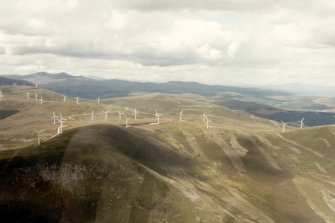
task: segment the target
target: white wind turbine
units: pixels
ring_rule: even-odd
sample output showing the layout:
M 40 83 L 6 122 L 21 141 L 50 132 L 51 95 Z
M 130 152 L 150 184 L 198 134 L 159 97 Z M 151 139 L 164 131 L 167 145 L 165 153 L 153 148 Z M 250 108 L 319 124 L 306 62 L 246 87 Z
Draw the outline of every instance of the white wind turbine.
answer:
M 118 114 L 119 120 L 121 120 L 123 112 L 122 114 L 120 111 L 116 111 Z
M 37 145 L 40 145 L 41 141 L 41 133 L 46 130 L 34 130 L 37 134 L 37 138 L 38 136 L 37 141 Z
M 56 119 L 57 121 L 58 115 L 57 117 L 53 111 L 53 116 L 51 118 L 53 121 L 54 126 L 56 123 Z
M 303 128 L 304 126 L 304 117 L 299 121 L 297 122 L 300 123 L 300 128 Z
M 27 99 L 30 100 L 30 93 L 28 92 L 25 94 L 27 95 Z
M 100 104 L 100 97 L 97 98 L 97 103 Z
M 39 101 L 42 106 L 44 101 L 42 95 L 39 100 Z
M 135 107 L 134 112 L 134 120 L 137 120 L 137 109 Z
M 281 121 L 282 125 L 282 132 L 285 132 L 286 130 L 286 125 L 290 123 L 288 122 Z
M 94 120 L 94 109 L 91 113 L 91 122 L 95 121 Z
M 66 97 L 67 96 L 63 95 L 63 100 L 64 104 L 66 101 Z
M 104 120 L 107 121 L 108 117 L 108 113 L 111 111 L 107 110 L 109 111 L 104 111 L 102 112 L 106 115 L 105 116 Z
M 68 120 L 70 120 L 74 121 L 75 119 L 70 115 L 69 117 L 68 115 Z
M 205 124 L 206 129 L 209 129 L 209 121 L 207 116 L 205 112 L 203 115 L 203 121 Z
M 183 109 L 182 109 L 179 114 L 179 121 L 180 121 L 184 120 L 181 118 L 184 116 L 183 111 Z
M 160 118 L 161 114 L 156 111 L 155 112 L 155 116 L 157 120 L 157 123 L 159 126 L 160 122 Z
M 67 120 L 63 118 L 61 114 L 60 115 L 59 117 L 60 117 L 58 121 L 60 124 L 59 128 L 58 126 L 58 131 L 57 132 L 58 134 L 62 133 L 63 128 L 67 126 L 64 126 L 63 123 Z
M 38 88 L 38 84 L 36 82 L 35 86 L 36 90 Z
M 129 119 L 126 115 L 122 113 L 122 114 L 125 118 L 125 122 L 126 126 L 124 127 L 128 128 L 129 127 L 128 124 L 128 119 Z
M 79 97 L 76 97 L 76 104 L 79 104 Z

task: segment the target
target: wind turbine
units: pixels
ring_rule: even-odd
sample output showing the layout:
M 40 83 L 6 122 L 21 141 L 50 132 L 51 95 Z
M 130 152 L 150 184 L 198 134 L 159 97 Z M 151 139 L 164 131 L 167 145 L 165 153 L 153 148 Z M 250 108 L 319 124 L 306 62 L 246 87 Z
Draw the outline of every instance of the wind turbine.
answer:
M 39 95 L 35 94 L 35 101 L 38 101 L 38 96 Z
M 76 104 L 79 104 L 79 97 L 76 97 Z
M 303 128 L 304 126 L 304 117 L 299 121 L 297 122 L 300 123 L 300 128 Z
M 104 120 L 107 121 L 108 115 L 108 113 L 111 111 L 104 111 L 102 112 L 106 115 L 105 116 Z
M 35 132 L 36 132 L 38 137 L 37 141 L 37 145 L 40 145 L 41 140 L 40 137 L 42 132 L 46 130 L 35 130 Z
M 94 109 L 91 113 L 91 122 L 95 121 L 94 120 Z
M 204 114 L 202 116 L 202 120 L 204 123 L 207 117 L 205 111 Z
M 97 98 L 97 103 L 100 104 L 100 97 Z
M 126 126 L 124 127 L 128 128 L 129 127 L 128 124 L 128 119 L 129 119 L 125 114 L 121 114 L 125 117 L 125 122 Z
M 54 126 L 56 124 L 56 120 L 58 117 L 58 115 L 57 117 L 53 111 L 53 116 L 51 118 L 53 121 Z
M 73 120 L 74 121 L 76 119 L 72 118 L 72 116 L 68 116 L 68 120 Z
M 285 122 L 281 121 L 282 125 L 282 132 L 285 132 L 286 128 L 286 125 L 290 122 Z
M 182 117 L 184 116 L 183 111 L 183 109 L 182 109 L 179 114 L 179 121 L 182 121 Z
M 36 82 L 35 86 L 36 90 L 38 88 L 38 84 Z
M 43 101 L 44 102 L 42 95 L 39 100 L 41 105 L 43 105 Z
M 27 95 L 27 99 L 30 100 L 30 93 L 28 92 L 25 94 Z
M 123 112 L 122 114 L 120 111 L 116 111 L 118 114 L 119 120 L 121 120 Z
M 134 112 L 134 120 L 137 120 L 137 109 L 135 107 Z
M 67 96 L 63 95 L 63 100 L 64 104 L 66 101 L 66 97 Z
M 206 129 L 209 129 L 209 123 L 208 125 L 209 121 L 208 118 L 205 112 L 203 115 L 203 121 L 205 124 Z
M 58 121 L 60 124 L 60 126 L 58 128 L 58 133 L 62 133 L 63 127 L 67 127 L 62 124 L 67 120 L 63 118 L 61 114 L 60 113 L 60 117 Z
M 155 116 L 157 120 L 157 123 L 159 126 L 160 122 L 160 118 L 161 114 L 156 111 L 155 112 Z

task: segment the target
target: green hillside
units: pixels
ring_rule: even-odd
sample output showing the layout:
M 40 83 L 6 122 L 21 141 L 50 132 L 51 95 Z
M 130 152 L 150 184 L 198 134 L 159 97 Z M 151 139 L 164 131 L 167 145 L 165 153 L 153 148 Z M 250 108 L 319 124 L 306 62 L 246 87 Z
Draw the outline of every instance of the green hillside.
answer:
M 290 127 L 282 134 L 279 123 L 258 118 L 240 111 L 234 111 L 202 99 L 197 100 L 177 95 L 155 94 L 101 100 L 99 105 L 96 100 L 81 100 L 78 106 L 73 97 L 64 103 L 61 95 L 46 90 L 18 86 L 6 88 L 6 101 L 2 105 L 4 109 L 17 109 L 19 112 L 0 121 L 0 168 L 0 215 L 3 222 L 184 222 L 227 222 L 324 223 L 335 222 L 334 206 L 335 202 L 335 151 L 335 127 L 330 126 L 299 129 Z M 62 113 L 64 117 L 73 116 L 74 120 L 67 120 L 64 132 L 51 138 L 59 124 L 53 125 L 51 117 L 53 111 L 57 114 Z M 24 97 L 26 91 L 43 95 L 46 101 L 43 105 Z M 37 146 L 35 129 L 44 129 L 41 146 Z M 113 112 L 120 111 L 131 118 L 126 129 L 125 118 Z M 202 117 L 205 111 L 209 120 L 209 129 L 205 128 Z M 160 125 L 156 124 L 155 109 L 162 114 Z M 106 121 L 101 113 L 107 109 L 112 112 Z M 92 122 L 89 113 L 94 108 L 95 118 Z M 183 120 L 179 121 L 179 113 L 182 108 L 184 113 Z M 135 107 L 138 112 L 136 121 L 133 116 Z

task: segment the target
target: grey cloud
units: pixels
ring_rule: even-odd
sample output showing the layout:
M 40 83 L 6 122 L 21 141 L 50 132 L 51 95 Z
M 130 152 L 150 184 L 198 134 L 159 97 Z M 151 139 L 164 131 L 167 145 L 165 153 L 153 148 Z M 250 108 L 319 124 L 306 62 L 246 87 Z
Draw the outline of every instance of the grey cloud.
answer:
M 125 8 L 137 10 L 151 11 L 154 10 L 201 10 L 224 11 L 233 11 L 270 13 L 276 10 L 291 9 L 296 11 L 307 10 L 311 12 L 323 13 L 330 10 L 328 7 L 318 7 L 318 2 L 311 0 L 284 0 L 280 1 L 274 0 L 205 0 L 186 0 L 182 1 L 178 0 L 140 0 L 142 1 L 134 0 L 125 0 L 123 1 L 113 1 L 113 5 L 121 8 Z
M 0 54 L 5 54 L 6 52 L 6 51 L 5 47 L 1 46 L 0 47 Z
M 202 58 L 198 55 L 191 49 L 186 49 L 182 51 L 176 52 L 158 52 L 157 49 L 143 48 L 139 50 L 130 53 L 116 52 L 111 50 L 105 49 L 95 49 L 89 46 L 82 46 L 70 46 L 58 48 L 38 47 L 30 47 L 22 46 L 15 49 L 13 53 L 17 55 L 44 54 L 51 54 L 70 57 L 83 58 L 99 59 L 110 60 L 126 60 L 136 62 L 146 66 L 171 66 L 180 65 L 201 63 L 214 64 L 219 64 L 223 62 L 222 60 L 209 61 Z
M 127 77 L 145 74 L 154 79 L 165 79 L 161 75 L 170 75 L 174 72 L 175 77 L 183 80 L 190 77 L 200 80 L 214 81 L 224 72 L 249 82 L 253 77 L 262 83 L 267 75 L 282 75 L 284 81 L 286 76 L 300 78 L 298 74 L 328 74 L 334 66 L 335 47 L 335 17 L 331 12 L 335 5 L 331 0 L 312 1 L 290 0 L 277 1 L 273 0 L 187 0 L 183 1 L 171 0 L 123 0 L 102 0 L 97 2 L 90 0 L 62 0 L 56 2 L 40 0 L 21 1 L 11 0 L 2 0 L 0 10 L 0 44 L 0 53 L 4 54 L 1 59 L 0 72 L 6 70 L 29 71 L 45 69 L 56 70 L 60 67 L 76 73 L 76 71 L 106 75 L 123 74 Z M 201 73 L 209 74 L 205 77 L 200 77 Z M 199 67 L 203 68 L 200 72 Z

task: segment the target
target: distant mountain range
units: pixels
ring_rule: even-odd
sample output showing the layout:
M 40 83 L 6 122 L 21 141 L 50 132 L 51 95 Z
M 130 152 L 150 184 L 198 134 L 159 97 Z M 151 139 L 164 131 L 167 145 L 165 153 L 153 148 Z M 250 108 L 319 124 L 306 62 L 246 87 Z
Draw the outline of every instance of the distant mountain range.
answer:
M 256 89 L 258 88 L 245 88 L 228 86 L 214 85 L 207 85 L 194 82 L 187 82 L 173 81 L 164 83 L 134 82 L 122 80 L 112 79 L 107 80 L 103 79 L 94 79 L 81 76 L 73 76 L 66 73 L 57 73 L 53 74 L 45 72 L 40 72 L 27 75 L 4 75 L 4 77 L 20 80 L 23 80 L 38 84 L 42 87 L 54 91 L 71 96 L 77 96 L 91 99 L 99 97 L 105 98 L 126 96 L 140 92 L 153 93 L 158 92 L 162 93 L 179 94 L 187 93 L 205 96 L 214 96 L 226 92 L 233 92 L 239 94 L 257 97 L 265 97 L 273 95 L 288 95 L 288 93 L 279 91 Z
M 309 126 L 335 124 L 334 113 L 318 112 L 314 110 L 328 109 L 329 107 L 316 101 L 309 97 L 298 97 L 291 93 L 283 91 L 266 89 L 249 88 L 215 85 L 207 85 L 194 82 L 188 82 L 172 81 L 164 83 L 137 82 L 113 79 L 97 79 L 80 76 L 73 76 L 64 72 L 52 74 L 45 72 L 39 72 L 27 75 L 6 75 L 0 76 L 0 84 L 12 85 L 14 83 L 21 85 L 33 85 L 37 83 L 40 87 L 70 96 L 90 99 L 94 99 L 98 97 L 105 98 L 110 98 L 123 97 L 136 94 L 149 93 L 182 94 L 192 94 L 207 97 L 205 100 L 211 98 L 212 102 L 219 105 L 222 105 L 235 110 L 241 110 L 260 117 L 277 121 L 286 121 L 294 123 L 303 117 L 306 118 L 305 123 Z M 291 108 L 280 109 L 281 104 L 285 104 Z M 294 100 L 290 99 L 293 95 Z
M 30 82 L 22 79 L 11 78 L 3 76 L 0 76 L 0 85 L 12 85 L 14 84 L 19 85 L 23 85 L 32 86 L 35 85 Z

